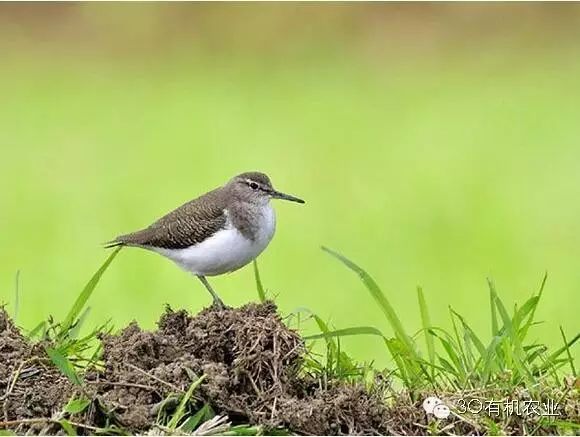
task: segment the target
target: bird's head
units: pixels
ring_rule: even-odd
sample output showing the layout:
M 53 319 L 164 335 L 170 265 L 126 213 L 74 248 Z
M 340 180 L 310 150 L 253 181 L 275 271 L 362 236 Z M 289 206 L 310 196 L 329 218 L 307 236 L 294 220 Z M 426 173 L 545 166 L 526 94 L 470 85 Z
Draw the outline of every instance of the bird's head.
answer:
M 228 187 L 232 192 L 236 196 L 242 200 L 254 203 L 267 203 L 271 199 L 281 199 L 304 204 L 305 201 L 294 196 L 277 191 L 273 186 L 269 178 L 266 174 L 258 172 L 247 172 L 236 176 L 228 182 Z

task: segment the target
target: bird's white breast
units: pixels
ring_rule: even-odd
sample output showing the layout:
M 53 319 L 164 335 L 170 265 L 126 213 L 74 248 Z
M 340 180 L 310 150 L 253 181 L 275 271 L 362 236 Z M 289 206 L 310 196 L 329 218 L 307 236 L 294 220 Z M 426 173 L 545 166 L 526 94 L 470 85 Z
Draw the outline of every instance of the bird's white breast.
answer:
M 239 269 L 253 260 L 266 248 L 274 235 L 276 223 L 275 212 L 269 203 L 263 206 L 257 218 L 258 222 L 256 237 L 252 240 L 245 237 L 239 230 L 234 227 L 228 217 L 225 228 L 217 232 L 207 239 L 194 246 L 182 249 L 171 249 L 157 248 L 153 250 L 172 260 L 185 270 L 197 275 L 209 276 L 218 275 Z

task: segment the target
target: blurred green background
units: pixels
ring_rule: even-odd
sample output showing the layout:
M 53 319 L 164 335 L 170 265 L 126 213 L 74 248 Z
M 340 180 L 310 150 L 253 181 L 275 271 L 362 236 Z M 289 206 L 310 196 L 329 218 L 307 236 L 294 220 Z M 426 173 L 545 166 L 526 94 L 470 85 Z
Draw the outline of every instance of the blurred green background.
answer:
M 182 203 L 247 170 L 265 170 L 278 188 L 308 200 L 305 206 L 278 202 L 278 231 L 272 243 L 259 260 L 264 283 L 285 313 L 305 306 L 338 327 L 373 325 L 390 334 L 389 326 L 355 275 L 319 250 L 321 244 L 337 249 L 367 269 L 384 289 L 413 333 L 420 325 L 415 286 L 423 285 L 435 324 L 448 326 L 448 305 L 455 307 L 485 338 L 489 332 L 488 296 L 485 278 L 491 275 L 507 304 L 522 301 L 538 288 L 544 271 L 549 271 L 548 286 L 538 314 L 546 323 L 536 328 L 537 339 L 560 345 L 559 324 L 571 337 L 579 331 L 580 271 L 580 4 L 101 4 L 0 4 L 0 300 L 14 311 L 16 271 L 20 270 L 21 285 L 18 324 L 29 328 L 48 315 L 62 318 L 86 281 L 108 255 L 100 244 L 116 235 L 140 228 Z M 140 250 L 123 250 L 90 300 L 92 327 L 108 318 L 119 328 L 134 318 L 144 327 L 153 327 L 165 303 L 195 311 L 210 303 L 209 296 L 199 283 L 160 256 Z M 247 268 L 212 281 L 224 300 L 236 306 L 256 298 L 252 269 Z M 343 344 L 357 358 L 388 365 L 385 349 L 376 338 L 347 338 Z

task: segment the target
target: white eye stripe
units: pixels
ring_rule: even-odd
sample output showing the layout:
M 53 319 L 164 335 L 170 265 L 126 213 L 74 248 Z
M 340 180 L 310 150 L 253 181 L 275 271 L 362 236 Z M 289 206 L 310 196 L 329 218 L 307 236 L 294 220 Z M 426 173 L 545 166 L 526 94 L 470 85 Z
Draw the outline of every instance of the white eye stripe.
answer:
M 245 181 L 248 186 L 254 190 L 259 190 L 267 192 L 268 190 L 259 183 L 255 181 L 248 179 Z

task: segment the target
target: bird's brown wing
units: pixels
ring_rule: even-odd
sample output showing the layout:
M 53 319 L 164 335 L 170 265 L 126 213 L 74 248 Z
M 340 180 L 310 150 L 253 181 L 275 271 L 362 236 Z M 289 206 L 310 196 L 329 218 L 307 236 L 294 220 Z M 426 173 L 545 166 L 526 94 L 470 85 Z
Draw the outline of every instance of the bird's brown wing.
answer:
M 224 227 L 226 223 L 225 202 L 219 190 L 214 190 L 198 198 L 184 204 L 161 218 L 145 229 L 132 233 L 120 236 L 107 245 L 108 247 L 119 246 L 134 246 L 173 249 L 182 249 L 199 243 L 208 238 Z

